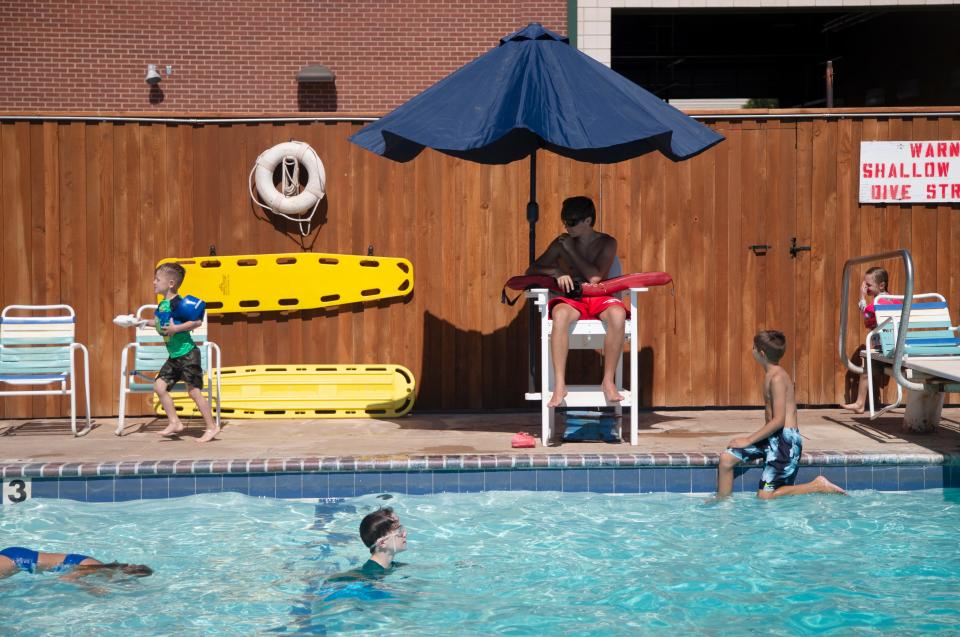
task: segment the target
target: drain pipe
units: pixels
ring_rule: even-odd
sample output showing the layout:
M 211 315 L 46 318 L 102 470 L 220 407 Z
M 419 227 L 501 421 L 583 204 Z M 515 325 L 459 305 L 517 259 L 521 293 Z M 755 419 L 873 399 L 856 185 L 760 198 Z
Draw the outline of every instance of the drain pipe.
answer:
M 825 76 L 826 82 L 826 104 L 827 108 L 833 108 L 834 104 L 834 77 L 833 60 L 827 60 L 826 65 L 826 72 Z
M 578 13 L 577 0 L 567 0 L 567 38 L 568 36 L 570 46 L 577 49 Z

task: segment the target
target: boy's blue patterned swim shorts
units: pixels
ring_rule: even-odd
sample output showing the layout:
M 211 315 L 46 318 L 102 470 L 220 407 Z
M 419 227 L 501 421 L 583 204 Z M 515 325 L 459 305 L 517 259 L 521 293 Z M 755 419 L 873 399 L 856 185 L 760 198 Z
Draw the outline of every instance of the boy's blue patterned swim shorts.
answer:
M 763 458 L 765 462 L 758 489 L 766 491 L 773 491 L 782 486 L 794 484 L 802 451 L 802 439 L 797 428 L 784 428 L 770 437 L 753 445 L 743 448 L 727 448 L 726 452 L 744 461 Z

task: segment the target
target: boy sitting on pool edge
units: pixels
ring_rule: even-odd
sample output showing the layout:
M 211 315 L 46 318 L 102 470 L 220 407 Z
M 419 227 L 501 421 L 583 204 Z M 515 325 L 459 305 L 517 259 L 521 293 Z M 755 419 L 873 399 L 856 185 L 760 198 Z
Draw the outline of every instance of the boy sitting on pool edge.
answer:
M 735 467 L 742 462 L 761 458 L 765 461 L 756 496 L 762 499 L 771 499 L 786 495 L 812 493 L 846 493 L 822 475 L 805 484 L 794 485 L 802 452 L 802 440 L 798 427 L 798 418 L 793 383 L 789 375 L 779 364 L 786 350 L 786 337 L 777 330 L 760 331 L 754 338 L 752 354 L 765 371 L 763 386 L 766 422 L 764 426 L 751 434 L 734 438 L 719 458 L 717 496 L 723 498 L 732 494 Z

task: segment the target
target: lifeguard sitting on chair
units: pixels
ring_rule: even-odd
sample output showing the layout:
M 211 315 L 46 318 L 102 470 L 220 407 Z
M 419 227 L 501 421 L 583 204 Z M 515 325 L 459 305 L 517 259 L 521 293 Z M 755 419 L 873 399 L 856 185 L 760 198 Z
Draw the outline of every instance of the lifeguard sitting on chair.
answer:
M 556 279 L 559 287 L 565 293 L 573 292 L 576 282 L 597 283 L 621 273 L 611 273 L 617 251 L 617 241 L 613 236 L 593 230 L 597 212 L 591 198 L 580 196 L 564 199 L 560 216 L 568 232 L 555 239 L 546 250 L 527 270 L 526 275 L 546 275 Z M 550 315 L 554 325 L 550 339 L 550 344 L 555 377 L 554 392 L 548 404 L 551 408 L 559 406 L 567 394 L 565 378 L 565 369 L 569 345 L 570 325 L 581 319 L 601 319 L 607 327 L 604 339 L 604 354 L 602 390 L 607 402 L 618 402 L 623 400 L 615 382 L 615 372 L 623 350 L 625 321 L 628 317 L 628 310 L 619 298 L 612 296 L 585 296 L 578 298 L 559 296 L 549 300 Z

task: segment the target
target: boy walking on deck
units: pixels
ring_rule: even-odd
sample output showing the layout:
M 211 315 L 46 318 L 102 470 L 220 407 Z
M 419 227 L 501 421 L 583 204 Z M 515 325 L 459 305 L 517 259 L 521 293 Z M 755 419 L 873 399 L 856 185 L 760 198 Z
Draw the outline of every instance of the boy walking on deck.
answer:
M 174 322 L 172 315 L 183 299 L 177 293 L 185 277 L 185 270 L 180 264 L 166 263 L 156 268 L 154 282 L 154 292 L 164 296 L 156 311 L 156 329 L 163 336 L 169 357 L 158 373 L 154 385 L 154 389 L 170 423 L 159 435 L 166 437 L 178 436 L 184 429 L 168 389 L 182 379 L 187 386 L 189 396 L 194 400 L 205 422 L 206 430 L 197 441 L 202 443 L 212 441 L 220 431 L 213 418 L 210 406 L 202 394 L 203 378 L 199 351 L 189 332 L 202 326 L 202 320 L 184 321 L 178 324 Z
M 781 332 L 774 330 L 760 331 L 754 338 L 753 357 L 765 370 L 763 386 L 766 422 L 763 427 L 749 435 L 734 438 L 720 457 L 718 468 L 718 497 L 726 497 L 732 493 L 735 467 L 741 462 L 761 458 L 765 460 L 757 495 L 760 499 L 770 499 L 786 495 L 810 493 L 830 493 L 845 494 L 843 490 L 821 475 L 805 484 L 794 485 L 802 451 L 802 440 L 798 428 L 798 419 L 793 383 L 788 373 L 778 364 L 785 352 L 786 340 Z
M 556 278 L 559 286 L 565 293 L 572 291 L 576 282 L 596 283 L 608 278 L 617 250 L 617 241 L 613 236 L 593 230 L 597 213 L 591 198 L 580 196 L 568 198 L 562 203 L 561 218 L 567 232 L 557 237 L 527 271 L 526 275 L 545 275 Z M 569 348 L 569 328 L 579 319 L 600 319 L 606 323 L 606 332 L 604 340 L 602 389 L 607 402 L 619 402 L 624 399 L 615 385 L 615 371 L 623 351 L 627 309 L 618 297 L 585 297 L 577 299 L 560 296 L 550 300 L 549 305 L 553 328 L 550 341 L 555 381 L 554 392 L 548 404 L 550 408 L 560 406 L 567 394 L 565 379 L 566 360 Z

